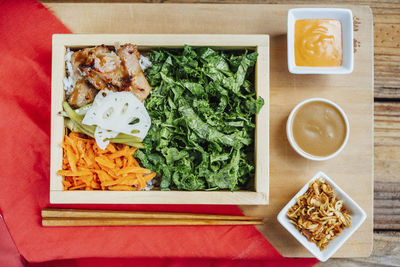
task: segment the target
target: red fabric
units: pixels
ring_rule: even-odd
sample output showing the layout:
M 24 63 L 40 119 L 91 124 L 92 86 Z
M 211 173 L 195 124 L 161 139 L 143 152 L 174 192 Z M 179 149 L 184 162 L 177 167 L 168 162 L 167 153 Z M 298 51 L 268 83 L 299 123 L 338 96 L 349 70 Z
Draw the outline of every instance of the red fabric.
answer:
M 190 227 L 81 227 L 45 228 L 41 226 L 40 209 L 49 206 L 50 108 L 51 52 L 51 37 L 53 33 L 69 33 L 68 29 L 41 4 L 31 1 L 0 1 L 0 49 L 1 53 L 0 70 L 0 125 L 1 133 L 0 160 L 1 164 L 0 187 L 0 207 L 15 243 L 21 254 L 30 262 L 39 262 L 62 259 L 106 257 L 137 258 L 132 260 L 124 259 L 114 260 L 118 266 L 126 266 L 130 263 L 149 262 L 158 257 L 159 264 L 185 265 L 193 259 L 201 259 L 197 263 L 200 267 L 202 263 L 216 259 L 229 260 L 267 260 L 263 263 L 284 264 L 296 263 L 310 265 L 316 260 L 302 260 L 284 259 L 253 226 L 235 227 L 230 226 Z M 156 205 L 69 205 L 68 207 L 138 210 L 183 211 L 229 214 L 242 214 L 236 206 Z M 81 261 L 53 262 L 51 266 L 69 266 L 73 263 L 77 266 L 106 266 L 111 263 L 111 259 L 87 259 Z
M 15 246 L 2 217 L 0 214 L 0 266 L 5 266 L 22 267 L 24 266 L 23 261 L 21 257 L 19 252 Z
M 169 258 L 157 259 L 151 258 L 119 259 L 90 258 L 92 259 L 67 260 L 28 264 L 27 267 L 104 267 L 130 267 L 134 266 L 157 267 L 184 267 L 188 266 L 193 267 L 203 267 L 207 266 L 226 267 L 283 267 L 306 266 L 310 266 L 313 261 L 309 259 L 303 259 L 301 258 L 293 260 L 289 259 L 283 262 L 281 259 L 257 260 L 227 260 L 221 259 L 217 260 L 213 259 L 186 258 L 174 259 Z

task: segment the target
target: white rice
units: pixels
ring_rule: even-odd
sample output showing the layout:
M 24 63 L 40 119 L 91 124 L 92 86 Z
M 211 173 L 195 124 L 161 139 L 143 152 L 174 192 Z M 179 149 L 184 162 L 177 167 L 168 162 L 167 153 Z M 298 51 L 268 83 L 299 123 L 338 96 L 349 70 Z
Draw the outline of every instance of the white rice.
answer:
M 140 66 L 144 73 L 148 68 L 152 67 L 152 63 L 148 57 L 141 55 L 140 54 L 140 58 L 139 62 Z
M 67 74 L 65 78 L 64 79 L 64 88 L 67 98 L 73 92 L 75 85 L 75 83 L 73 71 L 71 61 L 71 57 L 74 52 L 69 49 L 68 49 L 64 59 L 66 63 L 66 68 Z
M 153 189 L 154 185 L 153 187 L 153 180 L 153 179 L 146 182 L 146 187 L 142 190 L 149 190 Z

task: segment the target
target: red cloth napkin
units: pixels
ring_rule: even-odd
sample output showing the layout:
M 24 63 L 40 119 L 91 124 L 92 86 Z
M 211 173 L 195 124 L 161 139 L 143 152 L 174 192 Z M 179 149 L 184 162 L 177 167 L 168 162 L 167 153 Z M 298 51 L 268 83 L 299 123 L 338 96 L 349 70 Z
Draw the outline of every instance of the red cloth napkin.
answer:
M 9 233 L 5 223 L 1 215 L 0 216 L 0 266 L 4 266 L 23 267 L 24 265 L 23 260 L 12 239 Z
M 0 187 L 0 207 L 15 243 L 21 254 L 30 262 L 39 262 L 62 259 L 87 258 L 111 258 L 115 257 L 136 259 L 121 259 L 112 262 L 122 266 L 140 262 L 146 265 L 154 259 L 169 258 L 158 261 L 162 265 L 178 259 L 177 265 L 193 264 L 192 258 L 200 259 L 198 266 L 213 259 L 235 260 L 262 260 L 271 264 L 292 264 L 296 263 L 310 265 L 316 260 L 304 260 L 284 259 L 253 226 L 163 227 L 74 227 L 46 228 L 41 226 L 40 210 L 49 205 L 50 114 L 51 38 L 53 33 L 70 33 L 68 29 L 39 2 L 30 1 L 0 1 L 0 49 L 1 53 L 0 68 L 0 127 L 1 131 L 0 160 L 1 164 Z M 228 214 L 242 214 L 236 206 L 169 205 L 69 205 L 68 207 L 138 210 L 183 211 Z M 104 266 L 111 265 L 110 259 L 88 259 L 81 261 L 58 262 L 59 266 L 63 264 L 81 266 Z

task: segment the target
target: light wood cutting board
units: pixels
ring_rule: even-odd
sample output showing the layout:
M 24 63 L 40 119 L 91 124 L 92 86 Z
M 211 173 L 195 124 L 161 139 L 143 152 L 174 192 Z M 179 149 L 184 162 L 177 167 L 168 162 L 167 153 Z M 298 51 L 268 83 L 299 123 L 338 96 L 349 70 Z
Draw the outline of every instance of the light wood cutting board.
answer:
M 102 4 L 48 3 L 47 6 L 75 33 L 199 33 L 270 34 L 270 206 L 240 206 L 246 215 L 266 216 L 266 223 L 258 228 L 279 252 L 288 257 L 306 257 L 311 256 L 276 220 L 277 213 L 317 171 L 322 170 L 358 203 L 367 213 L 367 219 L 360 228 L 334 256 L 338 257 L 367 257 L 371 254 L 373 238 L 373 84 L 373 33 L 372 14 L 369 7 L 357 6 L 344 6 L 352 9 L 354 17 L 355 57 L 354 72 L 349 75 L 293 75 L 288 72 L 286 53 L 286 18 L 287 10 L 297 6 L 279 5 L 234 5 L 188 4 Z M 322 97 L 330 99 L 340 105 L 349 117 L 350 127 L 350 136 L 348 144 L 339 156 L 325 162 L 312 162 L 297 155 L 290 146 L 286 138 L 285 131 L 286 120 L 291 109 L 299 102 L 310 97 Z

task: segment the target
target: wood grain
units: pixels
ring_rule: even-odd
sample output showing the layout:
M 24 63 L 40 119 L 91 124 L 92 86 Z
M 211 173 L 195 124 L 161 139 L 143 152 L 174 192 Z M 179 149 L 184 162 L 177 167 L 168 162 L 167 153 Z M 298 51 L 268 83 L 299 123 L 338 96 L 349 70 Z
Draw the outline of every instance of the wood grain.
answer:
M 93 210 L 71 209 L 66 209 L 48 208 L 42 210 L 42 226 L 50 227 L 61 226 L 119 226 L 154 225 L 199 225 L 256 225 L 263 224 L 263 217 L 238 216 L 207 214 L 182 213 L 164 212 L 147 212 L 129 211 L 107 210 Z
M 115 204 L 229 204 L 252 205 L 264 205 L 269 203 L 269 80 L 269 36 L 265 34 L 230 35 L 202 34 L 53 34 L 52 68 L 51 131 L 50 189 L 50 203 L 92 203 Z M 159 47 L 181 47 L 185 45 L 218 47 L 222 49 L 254 49 L 258 54 L 257 62 L 255 68 L 255 88 L 257 95 L 265 99 L 265 104 L 256 117 L 255 142 L 255 191 L 239 191 L 235 192 L 225 191 L 165 191 L 155 190 L 135 192 L 107 191 L 96 190 L 92 191 L 63 191 L 62 178 L 56 172 L 61 169 L 63 154 L 61 144 L 64 137 L 64 119 L 58 115 L 62 110 L 62 102 L 64 98 L 63 82 L 65 75 L 65 67 L 64 58 L 66 49 L 70 47 L 77 48 L 104 44 L 110 46 L 116 43 L 134 43 L 138 45 L 139 50 L 146 49 L 155 49 Z M 121 17 L 122 6 L 113 6 L 114 26 L 121 25 L 130 17 Z M 107 13 L 111 10 L 103 7 L 102 12 Z M 159 17 L 163 11 L 158 9 Z
M 359 0 L 355 1 L 339 0 L 327 0 L 319 2 L 324 4 L 355 5 L 366 5 L 370 6 L 373 12 L 374 26 L 375 70 L 375 98 L 379 98 L 400 99 L 400 8 L 400 1 L 396 0 L 388 0 L 384 1 L 376 0 Z M 185 0 L 181 1 L 177 0 L 134 1 L 130 0 L 115 0 L 113 1 L 96 1 L 99 2 L 107 2 L 130 3 L 134 2 L 173 3 L 239 3 L 272 4 L 315 4 L 316 2 L 312 0 L 303 1 L 299 0 L 252 0 L 248 1 L 242 0 L 207 0 L 203 1 L 195 0 Z M 46 3 L 66 2 L 62 0 L 55 0 L 51 1 L 47 0 Z M 69 2 L 93 2 L 92 1 L 71 1 Z M 357 26 L 357 20 L 355 20 L 355 26 Z
M 270 34 L 270 63 L 272 67 L 270 73 L 271 80 L 270 105 L 270 189 L 270 206 L 241 206 L 246 215 L 267 217 L 264 226 L 258 228 L 277 249 L 285 256 L 311 256 L 308 252 L 295 241 L 276 221 L 276 216 L 280 210 L 297 191 L 319 170 L 323 170 L 366 211 L 368 218 L 360 228 L 337 253 L 336 257 L 368 256 L 372 249 L 373 209 L 373 134 L 372 130 L 373 122 L 373 75 L 372 24 L 372 16 L 368 8 L 350 6 L 361 25 L 355 33 L 355 37 L 361 44 L 355 55 L 355 71 L 349 75 L 318 75 L 310 79 L 311 75 L 292 75 L 288 73 L 286 62 L 286 15 L 289 5 L 218 5 L 200 5 L 196 6 L 175 4 L 165 5 L 115 5 L 89 4 L 78 5 L 70 4 L 48 4 L 55 13 L 73 32 L 88 33 L 118 33 L 122 31 L 132 33 L 193 33 Z M 329 98 L 339 104 L 348 115 L 351 125 L 351 136 L 346 147 L 339 156 L 326 162 L 310 162 L 300 157 L 292 150 L 285 137 L 285 122 L 290 111 L 296 104 L 304 99 L 317 96 Z M 98 17 L 107 17 L 107 20 L 97 20 L 95 25 L 91 22 Z M 128 23 L 134 19 L 136 24 Z
M 374 50 L 376 67 L 375 70 L 375 98 L 379 98 L 400 99 L 400 1 L 396 0 L 383 1 L 377 0 L 372 1 L 368 0 L 348 1 L 346 0 L 322 1 L 328 4 L 338 4 L 345 5 L 352 4 L 367 5 L 371 7 L 374 17 Z M 240 0 L 232 1 L 218 1 L 218 3 L 257 3 L 280 4 L 315 4 L 315 1 L 287 0 L 271 0 L 259 1 L 261 0 L 245 1 Z M 185 2 L 214 2 L 212 1 L 182 1 Z M 162 1 L 170 3 L 178 1 Z M 357 17 L 354 24 L 357 26 Z
M 381 103 L 377 102 L 375 105 L 374 117 L 375 131 L 375 182 L 374 191 L 374 228 L 377 230 L 400 230 L 400 141 L 400 102 L 385 102 Z
M 375 106 L 375 194 L 374 209 L 375 213 L 384 208 L 394 209 L 399 207 L 399 197 L 395 193 L 400 191 L 400 152 L 400 132 L 396 127 L 400 113 L 400 104 L 395 102 L 377 102 Z M 400 22 L 399 0 L 382 1 L 378 0 L 371 1 L 365 0 L 352 1 L 340 0 L 336 1 L 326 0 L 318 3 L 323 4 L 355 4 L 368 5 L 372 8 L 375 28 L 375 99 L 400 99 L 400 80 L 400 50 L 397 46 L 399 42 L 398 35 L 394 35 L 392 40 L 391 32 L 379 31 L 389 27 L 385 26 L 393 24 L 396 28 Z M 369 266 L 399 266 L 400 232 L 386 231 L 376 231 L 374 235 L 374 249 L 370 258 L 337 259 L 330 259 L 328 262 L 317 266 L 358 266 L 362 265 Z M 182 1 L 186 2 L 251 3 L 273 3 L 300 4 L 304 3 L 315 4 L 315 1 L 283 0 L 247 1 L 243 0 L 235 1 Z M 388 229 L 392 226 L 384 221 L 375 222 L 375 227 Z M 134 1 L 130 0 L 122 1 L 108 1 L 99 1 L 100 2 L 174 2 L 172 1 Z M 394 44 L 394 47 L 382 46 L 389 43 Z M 48 1 L 44 2 L 64 2 L 64 0 Z M 382 192 L 388 189 L 393 193 Z M 77 3 L 86 1 L 73 1 Z
M 112 210 L 83 209 L 68 209 L 50 208 L 46 208 L 41 211 L 42 218 L 96 218 L 101 219 L 108 218 L 117 219 L 115 218 L 124 219 L 130 218 L 133 219 L 189 219 L 193 220 L 197 219 L 208 220 L 235 220 L 237 221 L 242 220 L 246 221 L 257 220 L 263 220 L 263 217 L 239 216 L 230 215 L 208 214 L 185 213 L 169 212 L 143 211 L 134 211 Z
M 375 209 L 374 218 L 374 230 L 400 230 L 400 192 L 398 189 L 400 186 L 400 182 L 375 182 L 375 188 L 374 211 Z
M 375 131 L 374 141 L 375 143 L 374 150 L 375 180 L 377 182 L 400 182 L 400 107 L 400 102 L 376 102 L 374 110 L 374 119 Z M 392 189 L 400 191 L 400 186 L 399 187 L 395 187 Z
M 367 258 L 338 259 L 331 259 L 324 263 L 320 263 L 314 266 L 316 267 L 335 267 L 339 266 L 354 267 L 364 266 L 365 267 L 388 266 L 400 266 L 400 232 L 390 231 L 377 231 L 374 236 L 374 247 L 371 256 Z
M 374 197 L 374 244 L 373 251 L 370 257 L 366 258 L 338 259 L 331 259 L 325 263 L 316 264 L 317 267 L 322 267 L 345 266 L 354 267 L 362 265 L 367 267 L 378 266 L 400 266 L 400 172 L 400 102 L 391 102 L 375 102 L 374 114 L 375 134 L 375 174 Z
M 76 226 L 141 226 L 145 225 L 150 226 L 168 226 L 189 225 L 193 226 L 226 225 L 260 225 L 264 223 L 261 221 L 245 221 L 225 220 L 185 219 L 142 219 L 120 218 L 108 218 L 104 219 L 94 218 L 42 218 L 42 226 L 50 227 L 71 226 L 75 227 Z

